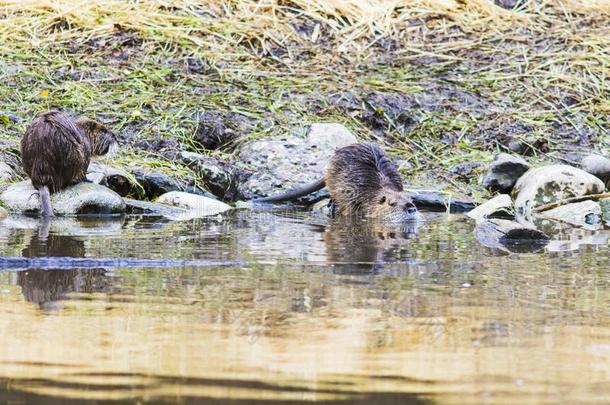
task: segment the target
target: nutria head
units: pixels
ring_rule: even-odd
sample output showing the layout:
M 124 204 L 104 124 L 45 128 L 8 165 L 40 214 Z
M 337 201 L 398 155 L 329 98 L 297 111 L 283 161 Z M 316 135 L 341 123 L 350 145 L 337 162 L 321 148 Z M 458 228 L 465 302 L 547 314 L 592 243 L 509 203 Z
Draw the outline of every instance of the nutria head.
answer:
M 402 179 L 395 166 L 380 147 L 370 143 L 363 143 L 350 145 L 337 150 L 329 162 L 325 176 L 325 181 L 331 197 L 336 202 L 338 213 L 345 215 L 361 214 L 367 217 L 374 217 L 391 221 L 401 221 L 417 218 L 417 210 L 410 199 L 403 192 Z
M 84 117 L 80 117 L 74 121 L 76 126 L 82 130 L 89 139 L 91 144 L 93 156 L 101 156 L 114 151 L 118 148 L 118 144 L 115 135 L 101 123 L 95 120 Z
M 411 199 L 402 192 L 387 188 L 383 188 L 378 191 L 375 196 L 363 207 L 366 214 L 371 217 L 381 218 L 387 221 L 394 222 L 399 222 L 417 219 L 419 214 Z

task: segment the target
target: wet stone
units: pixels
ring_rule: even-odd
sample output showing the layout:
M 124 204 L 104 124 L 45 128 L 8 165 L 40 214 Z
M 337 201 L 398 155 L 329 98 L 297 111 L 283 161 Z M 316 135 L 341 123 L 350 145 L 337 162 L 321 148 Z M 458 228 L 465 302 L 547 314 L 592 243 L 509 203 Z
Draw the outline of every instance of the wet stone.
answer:
M 430 191 L 422 191 L 415 190 L 407 192 L 407 195 L 412 198 L 413 202 L 419 209 L 424 208 L 429 210 L 444 211 L 448 209 L 451 212 L 467 212 L 473 210 L 476 206 L 473 200 L 466 196 L 449 193 Z
M 602 210 L 600 204 L 594 201 L 589 200 L 565 205 L 543 212 L 539 215 L 545 218 L 551 219 L 567 223 L 572 225 L 589 229 L 599 229 L 602 223 Z
M 201 217 L 215 215 L 232 209 L 232 207 L 222 202 L 202 196 L 178 191 L 173 191 L 162 195 L 155 201 L 158 203 L 165 204 L 182 208 L 188 210 L 191 218 Z
M 107 188 L 96 184 L 82 182 L 51 195 L 51 200 L 55 215 L 106 214 L 120 214 L 125 212 L 125 204 L 123 200 L 118 194 Z M 31 213 L 40 213 L 40 204 L 38 191 L 31 185 L 31 181 L 27 180 L 10 186 L 0 195 L 0 199 L 10 212 Z
M 506 193 L 510 192 L 520 177 L 529 169 L 529 165 L 524 159 L 507 154 L 501 152 L 494 160 L 491 164 L 483 180 L 483 186 L 487 189 L 493 192 L 497 192 Z

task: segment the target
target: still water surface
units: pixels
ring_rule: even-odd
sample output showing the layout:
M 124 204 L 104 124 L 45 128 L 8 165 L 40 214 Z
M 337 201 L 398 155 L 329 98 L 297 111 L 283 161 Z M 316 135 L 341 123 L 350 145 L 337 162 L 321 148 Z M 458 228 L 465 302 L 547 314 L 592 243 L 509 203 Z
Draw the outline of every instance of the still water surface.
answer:
M 15 216 L 0 223 L 0 313 L 0 403 L 170 403 L 295 404 L 316 401 L 329 404 L 586 404 L 610 404 L 610 247 L 607 234 L 577 234 L 538 253 L 509 254 L 481 246 L 473 236 L 474 224 L 462 215 L 426 214 L 425 222 L 396 228 L 372 224 L 327 224 L 300 212 L 276 211 L 259 212 L 237 211 L 220 217 L 188 222 L 170 222 L 146 216 L 96 220 L 54 219 L 50 224 Z

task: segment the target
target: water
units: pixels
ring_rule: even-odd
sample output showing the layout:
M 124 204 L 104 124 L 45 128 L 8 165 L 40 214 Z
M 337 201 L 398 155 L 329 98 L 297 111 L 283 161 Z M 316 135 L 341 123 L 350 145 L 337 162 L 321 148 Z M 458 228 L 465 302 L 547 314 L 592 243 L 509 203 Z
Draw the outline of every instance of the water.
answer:
M 294 404 L 306 402 L 376 404 L 610 404 L 610 265 L 608 235 L 580 232 L 538 253 L 511 254 L 481 246 L 473 236 L 474 223 L 460 215 L 426 214 L 426 222 L 401 226 L 328 224 L 303 212 L 273 211 L 259 212 L 237 211 L 221 217 L 187 222 L 170 222 L 148 216 L 100 220 L 57 219 L 47 225 L 30 218 L 11 217 L 0 224 L 0 312 L 0 403 L 177 403 Z

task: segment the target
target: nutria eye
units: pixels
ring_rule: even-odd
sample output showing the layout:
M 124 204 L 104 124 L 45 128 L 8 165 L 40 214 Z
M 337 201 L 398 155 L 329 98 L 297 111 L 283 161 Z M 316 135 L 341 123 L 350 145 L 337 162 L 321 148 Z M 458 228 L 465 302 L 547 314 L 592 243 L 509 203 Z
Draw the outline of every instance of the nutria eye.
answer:
M 389 206 L 394 207 L 396 206 L 396 202 L 391 202 L 393 203 L 389 203 Z
M 386 197 L 384 196 L 382 196 L 379 202 L 379 204 L 381 204 L 385 203 L 386 199 Z

